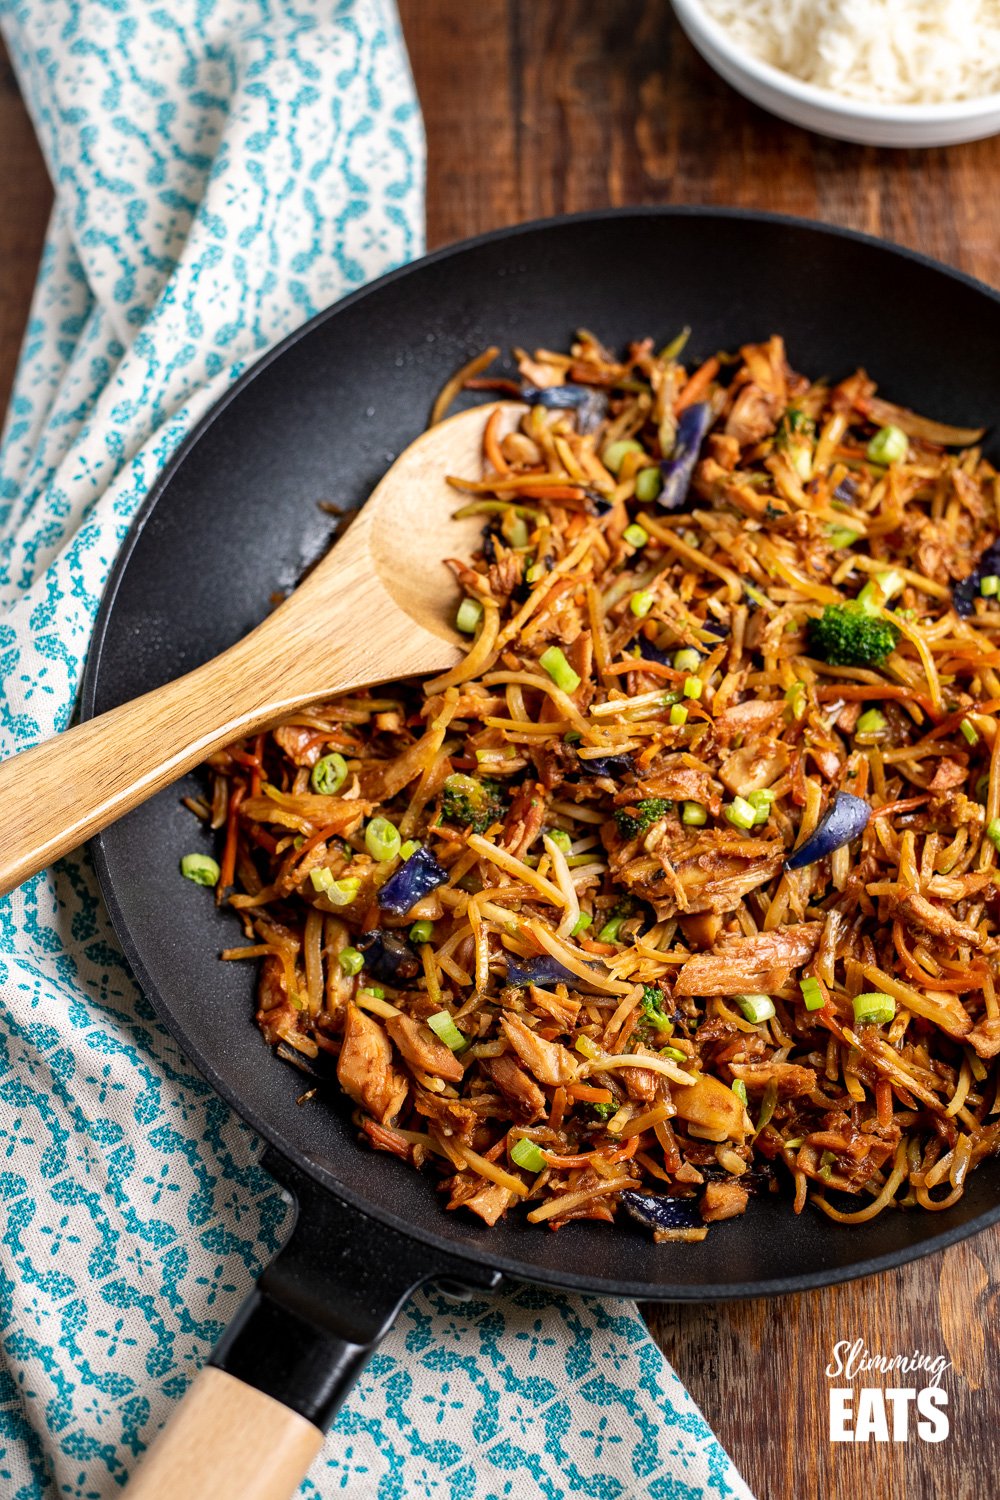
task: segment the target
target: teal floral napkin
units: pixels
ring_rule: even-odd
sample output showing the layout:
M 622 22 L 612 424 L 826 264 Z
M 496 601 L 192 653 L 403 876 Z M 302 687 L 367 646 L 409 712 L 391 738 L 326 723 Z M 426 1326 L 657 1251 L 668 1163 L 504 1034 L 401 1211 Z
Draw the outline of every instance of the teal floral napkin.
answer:
M 422 249 L 423 147 L 419 114 L 394 9 L 388 0 L 20 0 L 0 2 L 6 37 L 57 193 L 0 457 L 0 755 L 38 742 L 69 722 L 96 609 L 117 548 L 152 481 L 199 416 L 262 351 L 316 310 Z M 286 1207 L 258 1165 L 259 1143 L 194 1073 L 138 994 L 104 914 L 88 856 L 77 853 L 0 903 L 0 1489 L 3 1500 L 106 1500 L 117 1493 L 285 1232 Z M 302 1492 L 311 1497 L 463 1497 L 749 1497 L 749 1492 L 649 1337 L 634 1308 L 522 1290 L 488 1300 L 454 1303 L 433 1292 L 413 1298 L 344 1409 Z

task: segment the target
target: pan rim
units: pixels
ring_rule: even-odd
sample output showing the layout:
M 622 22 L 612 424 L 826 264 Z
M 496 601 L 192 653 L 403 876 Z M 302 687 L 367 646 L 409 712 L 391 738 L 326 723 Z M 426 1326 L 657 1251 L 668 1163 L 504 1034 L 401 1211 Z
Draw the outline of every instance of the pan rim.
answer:
M 1000 1202 L 965 1223 L 886 1253 L 846 1265 L 742 1283 L 674 1284 L 593 1277 L 541 1267 L 491 1252 L 485 1243 L 462 1243 L 439 1235 L 372 1202 L 340 1182 L 322 1163 L 295 1149 L 246 1101 L 229 1088 L 200 1048 L 191 1041 L 146 968 L 120 906 L 102 834 L 89 843 L 100 887 L 115 933 L 134 976 L 157 1017 L 195 1067 L 225 1103 L 263 1139 L 331 1193 L 361 1213 L 400 1232 L 433 1251 L 493 1268 L 513 1281 L 527 1281 L 554 1289 L 647 1301 L 706 1302 L 739 1300 L 813 1290 L 888 1271 L 948 1248 L 1000 1221 Z M 550 229 L 630 218 L 697 218 L 734 223 L 761 223 L 808 231 L 862 245 L 924 267 L 1000 304 L 1000 292 L 982 281 L 918 251 L 863 232 L 792 215 L 736 207 L 687 205 L 626 205 L 526 221 L 451 243 L 383 274 L 317 313 L 260 356 L 205 412 L 163 468 L 136 513 L 110 573 L 96 618 L 80 689 L 80 718 L 93 718 L 107 634 L 121 583 L 146 524 L 182 464 L 229 406 L 263 371 L 330 317 L 396 281 L 480 247 Z

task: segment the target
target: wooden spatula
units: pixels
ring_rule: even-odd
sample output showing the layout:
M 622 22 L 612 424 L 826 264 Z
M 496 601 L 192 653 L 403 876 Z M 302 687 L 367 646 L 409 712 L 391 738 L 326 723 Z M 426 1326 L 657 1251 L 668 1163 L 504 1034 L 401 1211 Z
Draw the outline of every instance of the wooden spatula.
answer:
M 463 646 L 453 624 L 460 595 L 443 558 L 470 556 L 481 534 L 481 518 L 453 519 L 460 500 L 445 475 L 478 475 L 484 426 L 495 407 L 489 404 L 460 413 L 425 432 L 398 457 L 337 544 L 282 605 L 240 642 L 190 673 L 0 763 L 0 804 L 8 809 L 0 836 L 0 897 L 176 779 L 222 745 L 259 730 L 304 703 L 389 679 L 443 671 L 460 661 Z M 524 407 L 504 402 L 504 431 L 512 429 Z

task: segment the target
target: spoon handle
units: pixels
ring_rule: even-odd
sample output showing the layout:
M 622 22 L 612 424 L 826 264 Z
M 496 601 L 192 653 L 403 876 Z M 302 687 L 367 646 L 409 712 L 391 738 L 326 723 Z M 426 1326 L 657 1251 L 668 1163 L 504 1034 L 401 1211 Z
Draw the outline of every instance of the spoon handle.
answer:
M 267 620 L 225 652 L 178 679 L 0 762 L 0 806 L 7 810 L 0 827 L 0 897 L 189 771 L 214 750 L 261 729 L 300 705 L 346 690 L 453 664 L 456 652 L 416 627 L 363 572 L 354 577 L 351 554 L 344 553 L 344 565 L 312 576 Z
M 260 655 L 247 653 L 247 640 L 176 680 L 0 762 L 0 805 L 8 809 L 0 831 L 0 896 L 4 894 L 185 773 L 215 749 L 258 728 L 281 709 L 274 673 L 266 663 L 259 675 Z

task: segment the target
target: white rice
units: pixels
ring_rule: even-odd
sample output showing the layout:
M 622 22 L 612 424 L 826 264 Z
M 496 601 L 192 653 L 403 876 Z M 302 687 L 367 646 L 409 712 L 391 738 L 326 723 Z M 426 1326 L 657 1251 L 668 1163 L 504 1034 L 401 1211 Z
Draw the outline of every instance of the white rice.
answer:
M 947 103 L 1000 92 L 1000 0 L 702 0 L 708 13 L 724 27 L 739 48 L 813 85 L 853 98 L 895 104 Z

